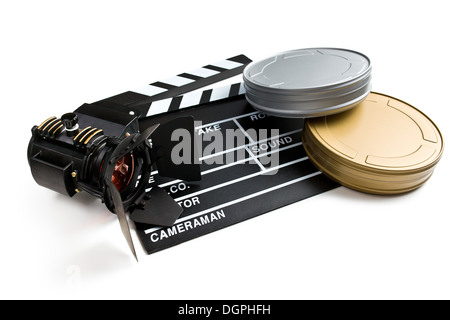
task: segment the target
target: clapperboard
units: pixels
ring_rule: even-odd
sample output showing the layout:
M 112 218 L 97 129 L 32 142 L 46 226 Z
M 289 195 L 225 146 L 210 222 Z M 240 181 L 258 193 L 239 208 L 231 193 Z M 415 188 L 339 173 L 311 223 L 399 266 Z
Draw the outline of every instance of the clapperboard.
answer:
M 131 112 L 139 112 L 141 131 L 157 123 L 162 123 L 180 116 L 193 116 L 196 122 L 196 135 L 202 178 L 199 182 L 187 182 L 158 176 L 154 170 L 150 179 L 151 186 L 160 186 L 166 190 L 184 210 L 181 216 L 172 227 L 161 227 L 136 223 L 137 232 L 144 247 L 149 254 L 218 230 L 337 187 L 336 183 L 328 179 L 315 168 L 309 160 L 302 146 L 301 134 L 304 120 L 272 117 L 254 110 L 245 99 L 245 90 L 242 83 L 238 83 L 208 90 L 199 90 L 203 87 L 240 74 L 251 60 L 242 54 L 210 65 L 109 98 L 98 103 L 114 108 L 126 108 Z M 233 144 L 226 140 L 227 136 L 224 132 L 235 132 Z M 220 143 L 215 140 L 220 132 L 224 138 Z M 240 132 L 243 139 L 235 139 Z M 254 134 L 266 131 L 267 135 Z M 213 141 L 216 148 L 210 148 Z

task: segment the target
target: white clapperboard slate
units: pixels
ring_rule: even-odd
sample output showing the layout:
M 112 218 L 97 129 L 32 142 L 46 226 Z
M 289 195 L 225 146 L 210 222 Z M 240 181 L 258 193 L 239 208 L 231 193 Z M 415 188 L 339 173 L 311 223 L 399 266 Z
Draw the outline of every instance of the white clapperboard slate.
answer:
M 126 107 L 141 114 L 140 123 L 141 131 L 157 123 L 162 123 L 180 116 L 193 116 L 195 120 L 202 123 L 196 127 L 197 145 L 201 150 L 200 156 L 202 179 L 197 182 L 187 182 L 158 176 L 156 171 L 152 172 L 151 186 L 161 186 L 185 209 L 173 227 L 161 227 L 136 223 L 137 232 L 143 245 L 148 253 L 153 253 L 218 230 L 287 205 L 335 188 L 339 185 L 327 178 L 316 169 L 309 160 L 302 146 L 301 135 L 304 120 L 271 117 L 254 110 L 246 100 L 243 85 L 239 83 L 204 91 L 194 90 L 207 85 L 239 74 L 251 60 L 244 56 L 240 55 L 162 81 L 100 101 L 105 105 L 113 107 Z M 222 131 L 224 138 L 222 152 L 211 152 L 211 137 L 218 131 Z M 242 134 L 245 139 L 239 145 L 227 144 L 225 132 L 230 129 Z M 268 136 L 248 136 L 249 128 L 258 132 L 262 129 L 267 129 Z M 278 155 L 278 164 L 268 163 L 261 156 L 273 156 Z M 278 135 L 270 136 L 271 129 L 278 129 Z M 184 96 L 178 96 L 187 92 Z

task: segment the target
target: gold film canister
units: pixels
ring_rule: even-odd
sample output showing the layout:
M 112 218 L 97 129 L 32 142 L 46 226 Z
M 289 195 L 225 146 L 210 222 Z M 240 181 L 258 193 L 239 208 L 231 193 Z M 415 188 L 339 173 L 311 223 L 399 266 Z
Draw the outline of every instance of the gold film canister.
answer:
M 436 125 L 423 113 L 409 104 L 390 96 L 371 92 L 365 100 L 353 109 L 337 114 L 325 117 L 306 119 L 303 133 L 303 141 L 304 147 L 310 159 L 323 173 L 345 186 L 363 192 L 378 194 L 397 194 L 414 190 L 422 185 L 429 179 L 442 155 L 444 145 L 442 136 Z

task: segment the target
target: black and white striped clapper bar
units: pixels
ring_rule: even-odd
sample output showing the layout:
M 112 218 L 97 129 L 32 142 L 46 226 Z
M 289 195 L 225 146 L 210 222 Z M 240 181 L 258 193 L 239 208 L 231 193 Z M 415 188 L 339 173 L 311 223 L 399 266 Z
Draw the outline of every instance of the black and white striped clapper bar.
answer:
M 146 116 L 151 116 L 162 113 L 199 105 L 205 103 L 219 100 L 239 95 L 245 93 L 245 91 L 243 83 L 237 83 L 230 85 L 217 87 L 212 89 L 204 90 L 196 90 L 182 95 L 152 102 Z
M 194 105 L 201 103 L 212 101 L 243 93 L 243 88 L 241 84 L 236 84 L 226 87 L 203 91 L 197 90 L 212 84 L 232 77 L 241 74 L 244 68 L 252 61 L 244 55 L 239 55 L 228 59 L 216 62 L 188 72 L 182 73 L 162 81 L 158 81 L 142 87 L 128 91 L 118 95 L 103 100 L 96 103 L 113 108 L 121 108 L 125 107 L 132 111 L 137 111 L 141 117 L 145 117 Z M 182 97 L 181 95 L 189 92 L 190 93 Z

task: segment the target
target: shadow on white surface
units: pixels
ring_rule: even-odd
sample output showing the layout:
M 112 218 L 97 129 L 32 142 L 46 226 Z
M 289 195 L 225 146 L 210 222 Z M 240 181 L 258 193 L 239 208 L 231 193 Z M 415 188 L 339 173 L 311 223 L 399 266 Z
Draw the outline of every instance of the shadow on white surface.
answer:
M 416 190 L 411 191 L 407 193 L 395 195 L 382 195 L 370 194 L 353 190 L 346 187 L 342 186 L 335 189 L 331 192 L 329 194 L 337 198 L 341 199 L 345 199 L 346 201 L 369 202 L 376 202 L 395 201 L 404 198 L 406 198 L 416 191 Z M 417 189 L 418 190 L 421 188 Z
M 72 198 L 55 193 L 53 198 L 47 199 L 48 203 L 52 203 L 54 210 L 52 212 L 50 219 L 55 221 L 56 227 L 64 232 L 72 233 L 83 232 L 90 232 L 94 229 L 103 228 L 111 224 L 116 220 L 116 216 L 110 212 L 100 200 L 90 195 L 85 192 L 81 192 Z
M 96 243 L 89 247 L 70 256 L 63 265 L 67 279 L 65 284 L 70 285 L 70 281 L 80 281 L 81 285 L 83 280 L 91 280 L 110 275 L 117 272 L 124 271 L 125 269 L 132 268 L 135 263 L 132 259 L 133 257 L 125 251 L 113 245 L 106 242 L 99 242 L 101 243 Z M 79 276 L 79 280 L 75 278 Z

